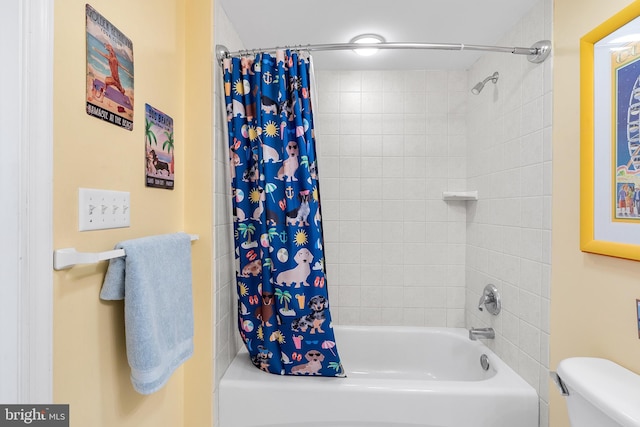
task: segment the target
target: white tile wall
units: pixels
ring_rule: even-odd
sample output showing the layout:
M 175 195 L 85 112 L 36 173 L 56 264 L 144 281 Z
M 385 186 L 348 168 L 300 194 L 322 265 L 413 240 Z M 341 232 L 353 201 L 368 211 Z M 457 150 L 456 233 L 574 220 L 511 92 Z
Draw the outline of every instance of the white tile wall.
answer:
M 468 71 L 419 70 L 407 71 L 318 71 L 318 110 L 315 115 L 329 289 L 334 319 L 337 323 L 371 325 L 494 326 L 498 338 L 489 345 L 540 393 L 540 427 L 548 427 L 548 395 L 551 201 L 551 58 L 541 65 L 530 64 L 522 57 L 488 53 Z M 215 332 L 215 387 L 240 345 L 235 325 L 235 293 L 225 121 L 219 73 L 215 75 L 215 145 Z M 551 35 L 552 0 L 542 0 L 496 44 L 526 46 Z M 476 304 L 486 283 L 496 283 L 504 299 L 503 311 L 497 318 L 478 312 Z M 218 2 L 216 8 L 215 41 L 235 50 L 244 48 Z M 443 202 L 441 191 L 479 189 L 479 202 Z M 468 95 L 470 86 L 497 70 L 501 75 L 497 85 L 489 84 L 479 96 Z
M 219 381 L 237 352 L 240 344 L 236 327 L 236 317 L 237 309 L 234 266 L 233 230 L 230 200 L 231 196 L 227 141 L 226 109 L 224 103 L 224 92 L 222 88 L 222 68 L 216 64 L 214 68 L 214 205 L 214 284 L 214 365 L 214 425 L 219 425 L 218 397 L 217 392 Z M 214 35 L 215 43 L 224 45 L 231 50 L 239 50 L 244 48 L 234 28 L 219 2 L 215 2 L 214 26 Z
M 338 324 L 464 326 L 464 279 L 466 210 L 460 202 L 443 202 L 442 191 L 464 189 L 466 169 L 465 165 L 467 80 L 465 71 L 317 71 L 319 106 L 315 116 L 326 256 L 332 315 Z
M 501 74 L 497 85 L 488 84 L 478 96 L 469 95 L 467 121 L 468 147 L 467 180 L 469 188 L 479 190 L 480 199 L 474 207 L 470 205 L 467 218 L 466 289 L 466 326 L 493 326 L 497 333 L 496 339 L 488 345 L 539 392 L 540 400 L 540 426 L 548 427 L 549 313 L 550 247 L 551 183 L 551 58 L 541 65 L 532 64 L 522 57 L 488 54 L 480 59 L 468 72 L 470 85 L 497 71 Z M 538 40 L 551 38 L 551 0 L 542 0 L 497 43 L 506 46 L 529 46 Z M 497 318 L 476 309 L 483 287 L 488 283 L 494 283 L 502 293 L 504 304 L 502 313 Z

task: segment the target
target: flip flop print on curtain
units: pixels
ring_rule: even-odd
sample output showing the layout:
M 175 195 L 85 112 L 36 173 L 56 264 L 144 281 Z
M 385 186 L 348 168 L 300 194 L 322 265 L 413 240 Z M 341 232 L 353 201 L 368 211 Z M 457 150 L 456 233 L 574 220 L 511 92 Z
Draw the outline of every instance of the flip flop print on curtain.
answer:
M 296 53 L 278 51 L 275 57 L 261 53 L 254 58 L 224 59 L 225 96 L 227 109 L 230 165 L 232 180 L 238 299 L 238 327 L 254 366 L 275 374 L 301 375 L 344 376 L 332 329 L 325 275 L 321 217 L 309 83 L 309 60 Z

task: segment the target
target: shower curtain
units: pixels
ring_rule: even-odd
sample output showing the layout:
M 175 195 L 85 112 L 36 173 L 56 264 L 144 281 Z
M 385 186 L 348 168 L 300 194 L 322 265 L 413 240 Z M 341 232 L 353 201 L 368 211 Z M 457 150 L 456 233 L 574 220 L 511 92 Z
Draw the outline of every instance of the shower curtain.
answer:
M 310 92 L 310 58 L 308 54 L 277 51 L 275 57 L 265 53 L 252 58 L 228 58 L 224 60 L 224 86 L 227 111 L 230 168 L 232 181 L 237 290 L 238 294 L 238 328 L 255 366 L 267 372 L 286 375 L 344 376 L 331 324 L 324 259 L 320 202 Z

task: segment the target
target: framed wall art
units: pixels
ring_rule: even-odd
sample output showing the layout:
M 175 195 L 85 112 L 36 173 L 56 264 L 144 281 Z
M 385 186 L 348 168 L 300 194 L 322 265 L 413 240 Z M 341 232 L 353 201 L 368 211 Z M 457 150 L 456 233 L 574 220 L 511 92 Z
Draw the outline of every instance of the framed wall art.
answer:
M 640 259 L 640 2 L 636 1 L 581 38 L 581 149 L 581 251 L 635 260 Z
M 155 108 L 148 104 L 145 104 L 145 182 L 147 187 L 153 187 L 173 190 L 175 182 L 174 139 L 173 120 L 170 116 Z
M 108 20 L 88 4 L 86 4 L 86 114 L 131 131 L 133 127 L 134 99 L 134 75 L 133 44 L 131 40 Z

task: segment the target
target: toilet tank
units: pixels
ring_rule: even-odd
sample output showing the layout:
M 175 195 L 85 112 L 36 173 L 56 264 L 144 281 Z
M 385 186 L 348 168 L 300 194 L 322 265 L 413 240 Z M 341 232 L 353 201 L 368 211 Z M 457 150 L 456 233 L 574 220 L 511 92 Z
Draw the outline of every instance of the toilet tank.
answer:
M 599 358 L 577 357 L 563 360 L 558 364 L 557 373 L 569 392 L 567 398 L 567 406 L 572 427 L 640 427 L 640 375 L 636 374 L 609 360 Z

